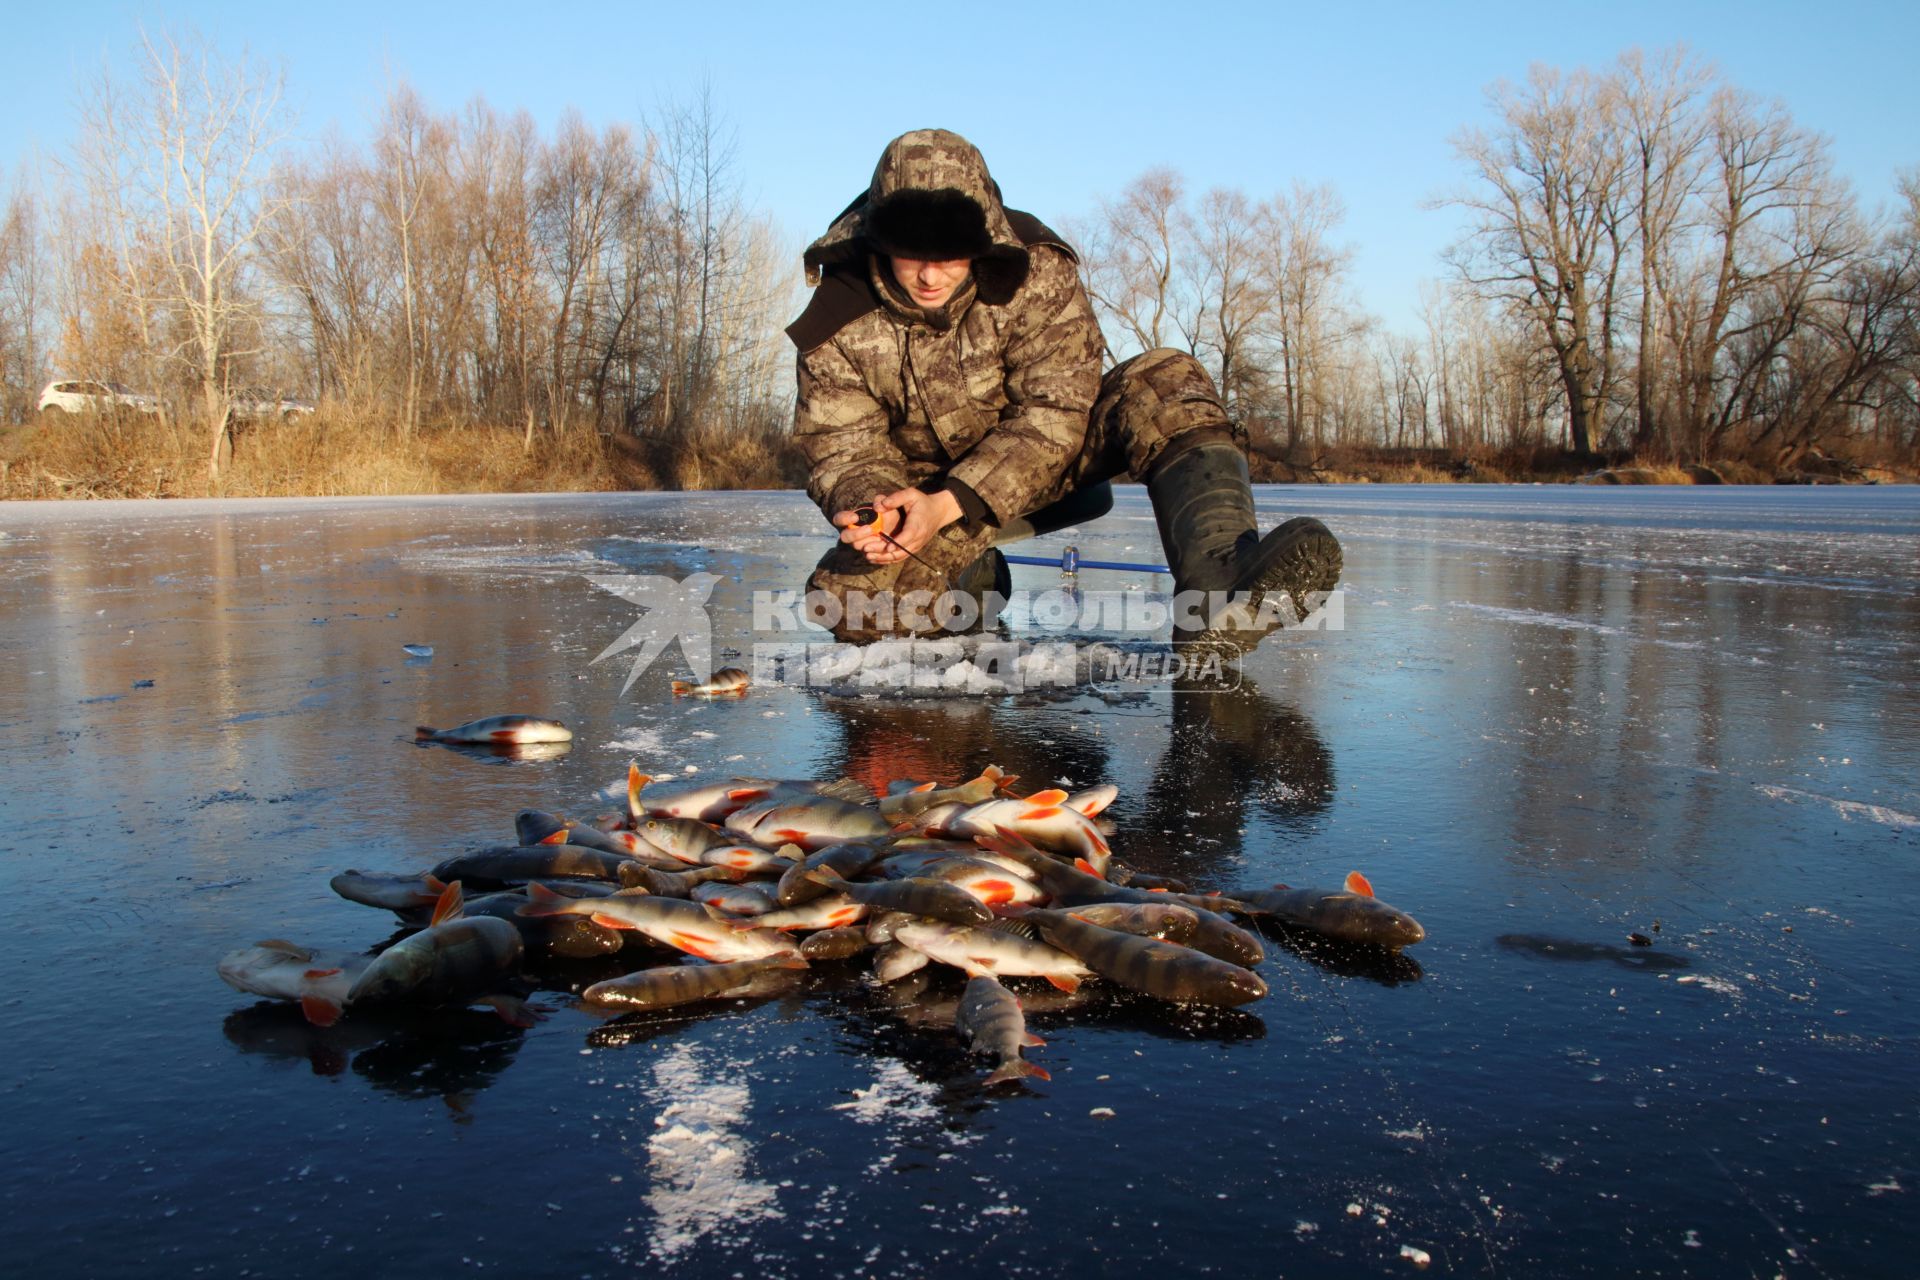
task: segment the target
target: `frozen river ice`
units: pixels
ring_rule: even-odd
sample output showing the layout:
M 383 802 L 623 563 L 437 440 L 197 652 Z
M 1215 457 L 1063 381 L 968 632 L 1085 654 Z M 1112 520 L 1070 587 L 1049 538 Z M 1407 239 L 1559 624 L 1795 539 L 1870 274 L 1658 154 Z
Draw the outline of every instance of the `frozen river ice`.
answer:
M 1912 995 L 1920 888 L 1920 490 L 1357 487 L 1258 491 L 1263 520 L 1318 514 L 1348 550 L 1341 628 L 1283 633 L 1259 649 L 1232 693 L 1136 686 L 922 700 L 761 686 L 739 701 L 674 701 L 671 650 L 622 693 L 627 659 L 591 663 L 638 612 L 590 577 L 710 573 L 713 645 L 753 653 L 752 594 L 796 586 L 824 544 L 819 516 L 796 494 L 745 494 L 0 506 L 0 883 L 21 909 L 0 945 L 6 971 L 0 1254 L 18 1276 L 540 1274 L 734 1276 L 1342 1276 L 1429 1271 L 1465 1275 L 1857 1276 L 1910 1274 L 1920 1242 L 1920 1022 Z M 1117 783 L 1115 854 L 1209 887 L 1334 883 L 1355 868 L 1429 932 L 1396 963 L 1271 942 L 1265 1001 L 1200 1014 L 1089 984 L 1076 999 L 1021 983 L 1052 1081 L 986 1091 L 950 1027 L 957 974 L 882 992 L 824 963 L 793 996 L 609 1023 L 550 991 L 551 1018 L 524 1033 L 479 1010 L 308 1027 L 295 1009 L 238 995 L 213 973 L 222 953 L 267 936 L 356 950 L 391 937 L 392 918 L 333 896 L 326 879 L 340 869 L 416 871 L 461 848 L 509 841 L 517 809 L 601 810 L 632 758 L 651 774 L 961 779 L 997 762 L 1033 786 Z M 504 711 L 559 717 L 579 735 L 565 755 L 529 763 L 413 746 L 411 730 Z M 1129 487 L 1111 515 L 1071 536 L 1088 558 L 1157 560 L 1151 512 Z M 1086 586 L 1152 595 L 1165 578 L 1087 573 Z M 1042 591 L 1059 575 L 1026 568 L 1015 585 Z

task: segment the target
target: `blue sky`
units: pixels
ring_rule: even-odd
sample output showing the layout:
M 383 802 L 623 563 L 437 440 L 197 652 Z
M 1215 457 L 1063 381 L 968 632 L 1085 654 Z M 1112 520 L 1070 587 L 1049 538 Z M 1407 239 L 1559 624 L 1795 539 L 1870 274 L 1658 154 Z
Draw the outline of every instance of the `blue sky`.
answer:
M 295 6 L 207 2 L 34 4 L 8 16 L 9 70 L 0 80 L 0 176 L 9 180 L 31 157 L 62 154 L 74 133 L 76 85 L 103 63 L 127 68 L 140 28 L 196 27 L 222 44 L 283 62 L 301 137 L 364 136 L 389 85 L 403 76 L 438 110 L 455 109 L 478 93 L 503 110 L 526 108 L 545 130 L 571 105 L 592 122 L 636 121 L 664 100 L 689 98 L 704 80 L 737 131 L 738 169 L 752 200 L 800 244 L 861 188 L 884 141 L 909 128 L 940 125 L 980 144 L 1011 203 L 1055 223 L 1084 215 L 1150 165 L 1180 169 L 1194 191 L 1227 184 L 1261 197 L 1299 180 L 1331 183 L 1344 199 L 1361 303 L 1399 328 L 1415 324 L 1419 281 L 1440 275 L 1437 255 L 1457 229 L 1454 213 L 1422 207 L 1464 181 L 1447 139 L 1457 128 L 1486 122 L 1484 88 L 1498 78 L 1522 79 L 1531 63 L 1602 66 L 1634 44 L 1651 50 L 1684 41 L 1743 88 L 1783 99 L 1800 123 L 1830 135 L 1839 166 L 1871 208 L 1889 198 L 1895 169 L 1920 164 L 1920 82 L 1910 67 L 1920 40 L 1920 3 L 1617 3 L 1576 6 L 1534 3 L 954 5 L 938 20 L 924 7 L 898 4 L 719 4 L 337 3 Z

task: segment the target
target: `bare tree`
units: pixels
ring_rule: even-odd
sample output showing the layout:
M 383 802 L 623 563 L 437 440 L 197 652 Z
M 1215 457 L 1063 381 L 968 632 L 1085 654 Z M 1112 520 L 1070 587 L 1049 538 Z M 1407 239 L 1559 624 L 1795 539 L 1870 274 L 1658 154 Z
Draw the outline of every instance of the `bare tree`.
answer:
M 377 205 L 398 245 L 401 276 L 400 294 L 404 320 L 405 386 L 400 428 L 402 439 L 411 435 L 418 426 L 422 363 L 418 240 L 424 206 L 432 190 L 445 175 L 438 164 L 445 147 L 445 133 L 410 86 L 402 83 L 391 92 L 374 143 L 374 188 Z
M 1176 333 L 1191 331 L 1192 325 L 1183 323 L 1187 310 L 1176 296 L 1179 244 L 1184 234 L 1184 179 L 1170 168 L 1151 168 L 1128 185 L 1116 201 L 1102 201 L 1099 216 L 1080 233 L 1085 279 L 1093 301 L 1107 319 L 1118 324 L 1139 351 L 1168 345 Z
M 1681 46 L 1648 59 L 1638 48 L 1621 55 L 1616 71 L 1629 164 L 1628 191 L 1639 277 L 1633 444 L 1637 453 L 1671 445 L 1660 430 L 1657 408 L 1661 361 L 1659 281 L 1671 274 L 1670 264 L 1686 209 L 1699 181 L 1705 129 L 1697 106 L 1713 80 L 1713 72 Z
M 1296 182 L 1290 192 L 1276 194 L 1264 207 L 1260 278 L 1268 303 L 1261 316 L 1271 354 L 1271 372 L 1278 385 L 1285 447 L 1290 450 L 1306 440 L 1318 447 L 1325 439 L 1326 400 L 1320 388 L 1335 353 L 1365 329 L 1365 322 L 1344 308 L 1341 297 L 1352 256 L 1350 249 L 1333 244 L 1331 236 L 1344 218 L 1344 207 L 1333 188 Z
M 1624 229 L 1627 156 L 1619 123 L 1618 95 L 1611 83 L 1582 70 L 1566 75 L 1550 68 L 1535 66 L 1525 87 L 1497 83 L 1488 96 L 1500 121 L 1494 134 L 1469 129 L 1456 136 L 1455 147 L 1483 186 L 1452 201 L 1470 211 L 1474 221 L 1464 240 L 1450 251 L 1450 261 L 1463 280 L 1528 314 L 1556 363 L 1565 397 L 1570 443 L 1576 455 L 1589 455 L 1600 430 L 1611 379 L 1618 278 Z
M 143 36 L 140 77 L 131 97 L 122 97 L 103 71 L 87 99 L 83 165 L 116 228 L 122 251 L 122 289 L 137 298 L 149 351 L 159 344 L 170 362 L 196 390 L 207 435 L 209 477 L 217 477 L 228 436 L 226 386 L 236 336 L 258 309 L 244 282 L 254 247 L 286 206 L 267 181 L 272 150 L 283 138 L 282 75 L 243 55 L 228 63 L 201 37 Z
M 22 419 L 33 409 L 35 392 L 45 375 L 45 312 L 47 296 L 45 281 L 41 203 L 33 189 L 24 180 L 16 182 L 0 220 L 0 418 Z
M 1749 414 L 1762 383 L 1820 289 L 1832 282 L 1859 246 L 1850 198 L 1834 179 L 1824 139 L 1798 128 L 1782 106 L 1725 86 L 1714 94 L 1708 113 L 1706 147 L 1708 162 L 1700 218 L 1703 241 L 1697 253 L 1676 268 L 1680 278 L 1664 290 L 1677 374 L 1677 429 L 1685 449 L 1696 458 L 1719 453 Z
M 1193 353 L 1204 362 L 1210 360 L 1228 415 L 1243 419 L 1261 379 L 1251 360 L 1252 347 L 1273 300 L 1260 280 L 1261 211 L 1238 189 L 1214 188 L 1202 198 L 1198 213 L 1188 224 L 1192 247 L 1187 269 L 1195 302 L 1196 331 L 1188 336 Z

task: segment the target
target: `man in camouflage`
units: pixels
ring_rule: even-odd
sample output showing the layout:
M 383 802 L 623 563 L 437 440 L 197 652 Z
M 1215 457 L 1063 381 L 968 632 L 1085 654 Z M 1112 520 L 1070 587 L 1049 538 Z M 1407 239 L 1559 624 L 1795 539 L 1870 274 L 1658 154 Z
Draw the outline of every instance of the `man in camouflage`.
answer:
M 839 605 L 824 617 L 839 638 L 858 642 L 995 617 L 1011 583 L 997 545 L 1095 517 L 1111 507 L 1110 479 L 1129 474 L 1146 482 L 1174 580 L 1175 638 L 1248 649 L 1291 612 L 1300 617 L 1339 579 L 1339 544 L 1318 520 L 1296 518 L 1261 539 L 1255 527 L 1242 428 L 1228 419 L 1209 376 L 1191 355 L 1168 349 L 1149 350 L 1100 375 L 1104 344 L 1069 245 L 1030 215 L 1006 208 L 978 150 L 950 131 L 918 129 L 889 143 L 865 192 L 806 250 L 804 262 L 816 295 L 788 332 L 799 349 L 795 438 L 810 464 L 809 492 L 841 534 L 807 584 Z M 916 594 L 974 605 L 956 609 L 895 608 Z

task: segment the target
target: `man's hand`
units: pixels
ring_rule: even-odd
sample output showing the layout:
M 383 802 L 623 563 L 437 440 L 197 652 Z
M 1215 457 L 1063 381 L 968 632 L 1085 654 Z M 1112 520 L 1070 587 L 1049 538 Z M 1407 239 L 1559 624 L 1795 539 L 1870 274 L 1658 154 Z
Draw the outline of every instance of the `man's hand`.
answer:
M 875 524 L 862 525 L 856 512 L 839 512 L 832 517 L 832 523 L 841 529 L 840 537 L 874 564 L 888 564 L 907 559 L 909 553 L 919 553 L 940 530 L 960 519 L 962 512 L 956 499 L 948 492 L 929 494 L 915 488 L 907 488 L 875 499 L 871 504 L 877 517 Z M 893 542 L 880 535 L 882 530 L 891 535 Z

